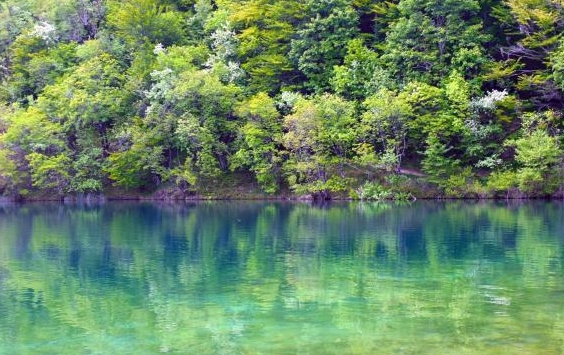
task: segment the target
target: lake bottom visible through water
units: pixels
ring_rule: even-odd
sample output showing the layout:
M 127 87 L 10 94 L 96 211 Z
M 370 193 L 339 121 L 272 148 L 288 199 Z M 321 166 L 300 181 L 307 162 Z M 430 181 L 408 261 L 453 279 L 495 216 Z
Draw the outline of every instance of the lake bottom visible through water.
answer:
M 340 354 L 564 354 L 564 202 L 418 202 L 407 204 L 369 203 L 338 203 L 319 205 L 301 203 L 237 202 L 203 202 L 186 204 L 110 203 L 94 206 L 48 204 L 0 205 L 0 354 Z

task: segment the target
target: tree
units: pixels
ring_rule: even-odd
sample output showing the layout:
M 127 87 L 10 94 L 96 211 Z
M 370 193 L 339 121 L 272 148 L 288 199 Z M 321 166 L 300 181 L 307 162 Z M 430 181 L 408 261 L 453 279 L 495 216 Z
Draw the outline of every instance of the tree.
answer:
M 181 44 L 185 36 L 184 29 L 184 20 L 182 14 L 177 11 L 172 7 L 164 4 L 159 4 L 159 0 L 135 0 L 117 1 L 113 0 L 108 2 L 108 7 L 107 22 L 109 27 L 119 36 L 125 39 L 132 48 L 147 42 L 154 44 L 160 43 L 166 46 L 174 44 Z
M 123 187 L 148 190 L 175 183 L 193 191 L 201 183 L 253 174 L 265 192 L 274 192 L 288 183 L 294 191 L 322 196 L 362 184 L 361 170 L 372 180 L 382 177 L 411 184 L 410 177 L 387 173 L 407 166 L 423 169 L 428 179 L 449 193 L 465 192 L 461 186 L 491 177 L 497 191 L 508 184 L 534 195 L 555 189 L 559 163 L 552 160 L 564 128 L 562 113 L 564 106 L 564 19 L 561 1 L 551 0 L 286 0 L 0 0 L 0 189 L 13 193 L 45 189 L 57 194 L 101 192 L 111 181 Z M 550 162 L 547 166 L 534 166 L 524 150 L 535 143 Z M 379 182 L 367 184 L 385 192 Z
M 218 14 L 224 6 L 228 14 L 228 20 L 236 31 L 239 42 L 237 53 L 242 68 L 249 76 L 248 85 L 250 93 L 264 92 L 273 94 L 286 85 L 294 85 L 299 84 L 297 72 L 288 55 L 291 40 L 304 15 L 305 7 L 303 1 L 291 0 L 284 1 L 274 0 L 247 0 L 243 1 L 231 1 L 219 8 Z
M 334 75 L 331 79 L 331 84 L 334 91 L 338 94 L 349 99 L 363 100 L 382 89 L 392 89 L 397 86 L 389 72 L 380 65 L 380 59 L 377 53 L 366 47 L 361 39 L 355 38 L 350 41 L 347 45 L 347 53 L 344 59 L 343 65 L 334 66 Z
M 44 154 L 36 152 L 32 152 L 25 157 L 29 161 L 29 166 L 34 187 L 47 191 L 55 191 L 59 196 L 63 196 L 69 190 L 70 176 L 69 168 L 71 164 L 71 161 L 66 152 L 56 155 L 48 156 Z
M 358 34 L 358 16 L 354 8 L 345 1 L 341 0 L 328 0 L 324 1 L 308 1 L 308 9 L 313 17 L 297 31 L 297 38 L 292 40 L 291 49 L 289 56 L 300 70 L 307 78 L 306 87 L 315 92 L 322 92 L 328 89 L 333 67 L 340 64 L 345 56 L 348 42 Z
M 506 135 L 505 131 L 509 130 L 513 124 L 514 117 L 518 115 L 518 107 L 516 99 L 513 95 L 509 95 L 507 91 L 493 90 L 482 96 L 473 98 L 470 103 L 470 114 L 465 120 L 465 128 L 462 143 L 466 148 L 466 152 L 464 155 L 468 163 L 479 169 L 483 170 L 488 169 L 492 170 L 504 164 L 501 155 L 505 149 L 500 143 Z
M 407 146 L 407 141 L 409 126 L 408 122 L 412 114 L 410 105 L 402 97 L 398 97 L 398 93 L 385 89 L 383 89 L 365 100 L 364 105 L 365 111 L 362 116 L 361 127 L 361 132 L 364 142 L 369 144 L 373 147 L 372 149 L 380 155 L 380 162 L 376 165 L 387 170 L 399 171 Z
M 487 35 L 483 34 L 481 21 L 476 15 L 481 7 L 477 0 L 449 0 L 445 1 L 429 0 L 401 0 L 397 7 L 401 15 L 393 24 L 387 32 L 383 62 L 388 63 L 394 75 L 406 81 L 416 80 L 432 84 L 437 84 L 448 74 L 450 65 L 466 51 L 478 51 L 488 39 Z M 464 64 L 470 67 L 479 66 L 482 59 L 478 57 L 475 63 Z
M 557 184 L 552 183 L 554 175 L 554 168 L 562 159 L 562 151 L 559 146 L 556 137 L 549 136 L 545 130 L 537 128 L 533 131 L 514 141 L 515 151 L 515 160 L 521 166 L 517 171 L 518 183 L 520 190 L 526 193 L 551 193 L 556 188 Z
M 561 39 L 559 46 L 551 53 L 550 58 L 551 67 L 552 71 L 551 76 L 552 79 L 558 87 L 560 91 L 564 91 L 564 41 Z
M 161 179 L 162 171 L 163 151 L 159 135 L 146 129 L 139 125 L 136 125 L 123 132 L 123 139 L 129 141 L 128 146 L 112 152 L 103 168 L 116 185 L 127 188 L 141 188 L 150 189 L 159 184 Z
M 240 105 L 237 110 L 237 115 L 245 119 L 247 123 L 239 129 L 239 133 L 240 147 L 231 160 L 231 168 L 235 169 L 247 166 L 254 172 L 257 180 L 265 192 L 270 193 L 274 193 L 278 190 L 280 177 L 281 154 L 282 122 L 280 116 L 275 106 L 275 101 L 265 93 L 259 93 Z
M 522 65 L 511 74 L 516 83 L 516 87 L 524 98 L 529 99 L 540 109 L 545 109 L 548 105 L 555 104 L 562 105 L 563 101 L 562 90 L 558 88 L 559 79 L 558 74 L 559 53 L 558 48 L 564 26 L 564 17 L 562 13 L 562 4 L 558 1 L 514 0 L 507 0 L 503 2 L 504 19 L 507 24 L 507 34 L 511 39 L 510 44 L 501 48 L 501 53 L 505 59 L 516 60 Z M 550 72 L 555 70 L 555 76 Z
M 422 163 L 423 170 L 429 175 L 429 180 L 437 184 L 441 185 L 446 182 L 449 177 L 459 172 L 460 166 L 460 160 L 453 156 L 451 151 L 454 147 L 450 145 L 437 133 L 431 133 L 426 140 L 426 148 L 424 153 L 425 157 Z
M 76 134 L 81 129 L 92 127 L 98 131 L 101 140 L 97 145 L 108 151 L 108 141 L 107 132 L 109 128 L 125 116 L 124 107 L 126 93 L 122 88 L 124 77 L 120 66 L 116 59 L 107 54 L 101 54 L 80 64 L 75 70 L 58 82 L 45 88 L 37 103 L 40 108 L 54 121 L 60 122 L 68 132 Z
M 103 148 L 97 146 L 99 139 L 98 133 L 92 130 L 90 132 L 80 135 L 77 139 L 74 157 L 72 164 L 72 168 L 74 173 L 70 181 L 70 191 L 82 193 L 98 192 L 102 191 L 106 177 L 103 171 L 105 160 Z
M 0 136 L 0 161 L 2 168 L 0 174 L 10 178 L 9 190 L 22 194 L 29 192 L 33 186 L 50 190 L 54 190 L 61 193 L 66 189 L 70 167 L 65 165 L 68 154 L 61 126 L 48 120 L 46 115 L 35 107 L 24 110 L 16 110 L 9 119 L 9 125 L 5 133 Z M 60 187 L 55 185 L 57 181 L 62 183 Z
M 177 99 L 174 110 L 182 125 L 177 128 L 175 134 L 180 143 L 179 147 L 191 158 L 197 170 L 204 175 L 215 176 L 229 168 L 229 157 L 232 153 L 230 145 L 234 140 L 236 136 L 237 118 L 234 114 L 234 110 L 239 100 L 240 88 L 232 84 L 225 84 L 216 76 L 205 70 L 180 74 L 178 83 L 171 94 Z
M 322 198 L 327 198 L 331 191 L 345 190 L 347 185 L 345 165 L 352 156 L 353 152 L 352 147 L 356 137 L 353 127 L 355 123 L 354 108 L 350 103 L 337 96 L 326 94 L 311 99 L 301 98 L 296 102 L 293 112 L 284 118 L 284 125 L 286 132 L 283 137 L 283 143 L 290 154 L 285 166 L 290 186 L 299 193 L 311 193 Z
M 57 73 L 53 77 L 49 67 L 49 49 L 55 44 L 46 37 L 42 37 L 33 31 L 30 31 L 21 35 L 11 44 L 9 52 L 9 67 L 7 68 L 11 74 L 6 84 L 6 99 L 10 102 L 19 102 L 27 104 L 29 100 L 37 96 L 40 91 L 44 87 L 43 83 L 51 81 L 58 76 L 61 72 Z M 36 68 L 42 68 L 39 70 L 33 70 Z M 68 64 L 64 62 L 60 64 Z
M 236 117 L 234 113 L 240 91 L 234 84 L 222 82 L 221 78 L 211 69 L 197 69 L 192 65 L 187 65 L 184 70 L 177 72 L 169 68 L 154 71 L 152 75 L 154 82 L 151 88 L 145 94 L 148 105 L 142 123 L 142 129 L 153 132 L 159 137 L 158 141 L 163 151 L 168 157 L 165 161 L 170 169 L 173 165 L 191 166 L 194 173 L 206 176 L 217 176 L 229 168 L 229 157 L 232 153 L 230 144 L 236 139 Z

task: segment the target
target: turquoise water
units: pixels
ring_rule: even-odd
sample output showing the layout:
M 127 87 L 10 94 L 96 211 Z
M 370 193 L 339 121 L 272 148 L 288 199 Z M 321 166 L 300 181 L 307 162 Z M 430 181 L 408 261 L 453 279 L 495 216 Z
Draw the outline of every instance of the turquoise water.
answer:
M 204 203 L 175 205 L 111 203 L 93 207 L 50 204 L 0 205 L 0 354 L 428 354 L 564 354 L 564 204 L 547 202 L 527 203 L 461 203 L 418 202 L 411 204 L 335 204 L 319 206 L 285 203 Z

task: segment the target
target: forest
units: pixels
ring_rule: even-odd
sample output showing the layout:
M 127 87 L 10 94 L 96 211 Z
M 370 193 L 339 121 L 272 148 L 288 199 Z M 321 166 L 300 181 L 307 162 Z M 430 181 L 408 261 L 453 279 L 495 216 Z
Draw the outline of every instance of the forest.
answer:
M 563 107 L 564 99 L 564 0 L 94 0 L 0 0 L 0 194 L 26 199 L 39 193 L 57 197 L 120 191 L 150 194 L 165 190 L 182 197 L 225 193 L 235 187 L 262 196 L 313 196 L 318 198 L 405 199 L 416 197 L 561 197 L 564 193 Z

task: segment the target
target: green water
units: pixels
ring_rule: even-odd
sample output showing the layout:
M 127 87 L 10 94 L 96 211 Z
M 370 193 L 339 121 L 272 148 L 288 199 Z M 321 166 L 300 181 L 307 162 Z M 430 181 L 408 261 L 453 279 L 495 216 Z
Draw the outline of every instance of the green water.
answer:
M 426 203 L 402 204 L 336 204 L 321 206 L 284 203 L 206 203 L 175 205 L 108 203 L 93 207 L 56 205 L 0 205 L 0 354 L 367 354 L 564 354 L 564 203 Z

